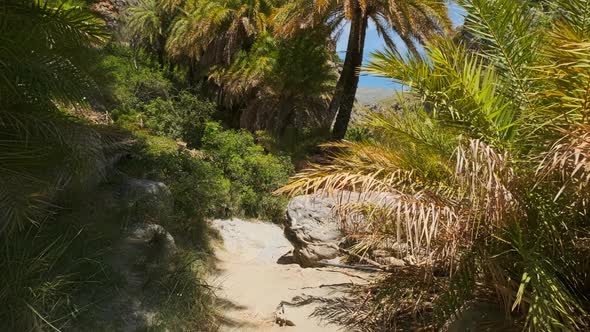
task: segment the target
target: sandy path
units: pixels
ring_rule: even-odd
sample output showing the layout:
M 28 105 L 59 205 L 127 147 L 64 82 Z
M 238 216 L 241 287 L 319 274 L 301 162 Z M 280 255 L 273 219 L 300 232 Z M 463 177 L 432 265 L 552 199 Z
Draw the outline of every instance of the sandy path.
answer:
M 294 297 L 302 294 L 325 297 L 338 296 L 340 287 L 317 287 L 321 285 L 366 282 L 367 274 L 342 270 L 334 268 L 310 268 L 304 269 L 295 264 L 281 265 L 276 263 L 278 259 L 292 248 L 291 244 L 284 238 L 282 229 L 274 224 L 233 219 L 234 220 L 215 220 L 211 225 L 220 232 L 224 243 L 216 252 L 218 272 L 211 276 L 210 284 L 219 287 L 217 294 L 223 310 L 223 324 L 222 331 L 298 331 L 303 332 L 326 331 L 339 331 L 338 326 L 326 325 L 318 319 L 308 317 L 315 308 L 314 304 L 298 307 L 285 306 L 286 317 L 295 323 L 295 327 L 280 327 L 274 323 L 274 312 L 281 301 L 290 301 Z

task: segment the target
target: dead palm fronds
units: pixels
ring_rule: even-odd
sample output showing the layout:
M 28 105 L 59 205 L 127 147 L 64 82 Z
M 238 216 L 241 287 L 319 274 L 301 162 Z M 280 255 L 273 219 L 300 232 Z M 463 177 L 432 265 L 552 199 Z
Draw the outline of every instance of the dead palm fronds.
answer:
M 541 181 L 549 179 L 555 179 L 555 174 L 561 186 L 554 199 L 556 200 L 567 190 L 569 190 L 568 195 L 580 198 L 584 203 L 588 198 L 586 193 L 588 184 L 590 184 L 590 128 L 586 125 L 582 125 L 569 129 L 560 129 L 559 132 L 563 135 L 545 154 L 537 169 L 537 173 L 540 177 Z

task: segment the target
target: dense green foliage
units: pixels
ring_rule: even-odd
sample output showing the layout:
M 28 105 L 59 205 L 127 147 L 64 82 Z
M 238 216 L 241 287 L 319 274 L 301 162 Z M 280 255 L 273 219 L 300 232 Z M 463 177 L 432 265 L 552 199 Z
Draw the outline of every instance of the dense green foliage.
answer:
M 218 123 L 208 123 L 203 139 L 203 151 L 209 154 L 214 166 L 222 170 L 231 183 L 232 202 L 234 209 L 248 216 L 259 217 L 276 221 L 282 220 L 286 203 L 282 197 L 273 196 L 272 192 L 286 183 L 292 169 L 288 158 L 276 157 L 265 152 L 263 148 L 255 143 L 252 135 L 244 131 L 224 131 Z
M 194 148 L 199 147 L 204 131 L 206 122 L 214 112 L 215 108 L 213 104 L 198 99 L 188 92 L 183 92 L 178 95 L 166 100 L 159 98 L 152 101 L 142 106 L 146 121 L 145 125 L 159 135 L 165 136 L 184 141 L 189 148 Z
M 505 310 L 509 327 L 531 331 L 576 331 L 590 328 L 589 228 L 590 138 L 590 0 L 460 0 L 467 17 L 461 33 L 448 39 L 443 36 L 450 26 L 444 1 L 318 0 L 142 0 L 120 13 L 120 34 L 111 33 L 85 3 L 72 0 L 8 0 L 0 3 L 0 298 L 0 329 L 10 331 L 55 331 L 84 328 L 113 329 L 94 309 L 124 286 L 112 265 L 112 252 L 134 222 L 160 223 L 175 237 L 177 248 L 166 267 L 144 263 L 154 296 L 156 329 L 190 331 L 215 329 L 218 323 L 211 307 L 214 295 L 202 281 L 211 260 L 209 219 L 236 216 L 282 221 L 287 199 L 272 192 L 322 191 L 337 194 L 344 189 L 366 193 L 370 199 L 340 206 L 351 252 L 370 259 L 375 250 L 388 251 L 406 263 L 364 294 L 363 302 L 354 297 L 328 303 L 316 312 L 356 330 L 442 328 L 473 303 L 486 300 Z M 384 38 L 389 49 L 376 53 L 365 71 L 410 87 L 412 97 L 401 96 L 397 108 L 370 115 L 347 132 L 369 19 Z M 123 204 L 121 188 L 135 178 L 159 181 L 169 187 L 174 206 L 172 211 L 150 203 Z M 287 182 L 294 168 L 288 156 L 303 160 L 309 152 L 328 151 L 331 163 L 311 166 Z M 348 50 L 340 75 L 334 40 L 345 22 L 351 25 Z M 397 52 L 392 36 L 395 31 L 409 48 L 408 55 Z M 349 139 L 315 147 L 326 140 L 336 117 L 335 137 Z M 387 194 L 377 203 L 369 197 L 375 192 Z M 416 51 L 419 44 L 427 44 L 424 53 Z
M 187 80 L 192 87 L 204 87 L 205 94 L 217 101 L 228 118 L 241 127 L 252 131 L 265 130 L 280 138 L 287 128 L 304 128 L 330 127 L 334 115 L 326 111 L 336 77 L 334 62 L 337 58 L 329 30 L 318 26 L 293 35 L 286 39 L 278 33 L 280 24 L 273 21 L 274 14 L 286 1 L 248 1 L 190 0 L 186 1 L 146 1 L 128 9 L 125 35 L 134 48 L 145 51 L 166 66 L 186 75 Z
M 105 59 L 104 68 L 116 68 L 126 74 L 114 76 L 112 99 L 117 100 L 119 107 L 113 113 L 116 122 L 144 137 L 144 144 L 137 150 L 138 159 L 130 162 L 137 164 L 133 169 L 150 171 L 141 173 L 141 177 L 151 178 L 170 184 L 173 192 L 180 191 L 177 196 L 182 210 L 191 209 L 183 218 L 199 215 L 201 224 L 205 217 L 240 215 L 250 217 L 261 217 L 279 221 L 283 216 L 284 199 L 272 196 L 272 192 L 286 183 L 292 167 L 288 159 L 269 154 L 255 142 L 253 135 L 245 131 L 223 129 L 221 125 L 210 120 L 216 108 L 212 104 L 174 84 L 162 74 L 158 68 L 147 61 L 138 61 L 136 70 L 126 61 L 128 54 L 120 49 Z M 186 147 L 197 151 L 182 150 L 174 141 L 186 143 Z M 154 83 L 149 91 L 144 84 L 145 80 Z

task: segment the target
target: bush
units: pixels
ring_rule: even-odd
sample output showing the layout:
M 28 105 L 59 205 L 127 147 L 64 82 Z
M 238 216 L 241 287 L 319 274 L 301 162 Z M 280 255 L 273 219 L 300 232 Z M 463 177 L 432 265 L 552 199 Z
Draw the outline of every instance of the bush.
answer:
M 109 92 L 107 96 L 109 106 L 112 110 L 113 117 L 121 125 L 132 130 L 150 129 L 155 134 L 186 142 L 188 147 L 195 148 L 199 146 L 204 126 L 216 109 L 214 104 L 201 99 L 196 95 L 185 90 L 177 91 L 180 89 L 160 69 L 142 60 L 141 56 L 136 60 L 129 49 L 111 45 L 107 50 L 108 54 L 98 66 L 100 70 L 107 73 L 102 79 Z
M 174 141 L 160 137 L 147 136 L 142 143 L 137 146 L 134 158 L 125 162 L 121 166 L 124 171 L 131 175 L 141 178 L 147 178 L 166 183 L 171 190 L 174 200 L 174 221 L 172 225 L 167 225 L 166 228 L 173 233 L 186 234 L 191 234 L 198 245 L 206 245 L 205 241 L 199 244 L 199 239 L 203 240 L 206 233 L 204 219 L 210 217 L 219 217 L 228 215 L 230 210 L 229 196 L 230 188 L 230 183 L 224 176 L 222 170 L 211 163 L 191 155 L 186 151 L 180 151 Z
M 175 139 L 184 140 L 189 148 L 195 148 L 199 146 L 202 138 L 205 124 L 215 111 L 215 105 L 201 100 L 194 95 L 187 92 L 182 92 L 178 95 L 167 99 L 158 98 L 146 104 L 142 107 L 147 119 L 146 122 L 147 126 L 158 134 Z
M 256 144 L 253 135 L 245 131 L 223 130 L 220 124 L 211 122 L 206 125 L 202 142 L 202 148 L 209 156 L 215 166 L 223 171 L 225 175 L 231 182 L 231 193 L 234 212 L 251 217 L 262 217 L 277 221 L 282 217 L 285 204 L 284 199 L 271 195 L 273 191 L 286 183 L 292 170 L 292 166 L 287 157 L 279 157 L 266 153 L 262 147 Z
M 103 59 L 98 65 L 96 70 L 103 76 L 100 80 L 105 87 L 109 104 L 117 109 L 116 115 L 122 115 L 140 103 L 145 103 L 158 97 L 165 98 L 170 95 L 173 88 L 172 82 L 164 76 L 163 72 L 157 69 L 151 67 L 140 59 L 134 59 L 131 50 L 124 47 L 112 45 L 106 48 L 106 54 Z

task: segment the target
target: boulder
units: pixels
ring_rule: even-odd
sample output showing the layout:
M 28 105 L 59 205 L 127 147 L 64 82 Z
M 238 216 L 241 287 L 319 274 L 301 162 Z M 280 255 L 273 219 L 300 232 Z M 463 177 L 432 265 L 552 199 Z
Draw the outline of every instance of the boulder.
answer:
M 118 331 L 129 332 L 149 330 L 158 323 L 157 316 L 159 309 L 158 305 L 164 301 L 158 282 L 164 274 L 170 274 L 174 272 L 173 260 L 176 249 L 174 238 L 162 226 L 148 223 L 138 223 L 131 226 L 125 236 L 114 246 L 112 254 L 108 262 L 112 269 L 118 273 L 120 280 L 115 292 L 109 295 L 97 310 L 97 317 L 100 321 L 111 322 L 119 327 Z
M 320 261 L 330 260 L 343 255 L 341 248 L 346 242 L 339 218 L 335 214 L 335 206 L 342 204 L 360 202 L 370 202 L 377 205 L 386 205 L 394 198 L 391 193 L 375 193 L 361 194 L 347 191 L 343 191 L 330 196 L 318 194 L 297 196 L 290 201 L 287 208 L 287 219 L 284 231 L 286 238 L 294 245 L 293 260 L 304 267 L 311 267 L 319 265 Z M 405 262 L 398 257 L 403 257 L 401 246 L 397 244 L 383 244 L 385 248 L 380 248 L 371 256 L 377 258 L 380 264 L 388 266 L 404 266 Z M 355 220 L 363 216 L 354 216 Z
M 172 214 L 173 208 L 173 197 L 168 187 L 163 183 L 149 180 L 129 178 L 122 183 L 121 190 L 121 201 L 125 209 L 130 212 L 131 223 L 148 221 L 153 222 L 164 221 Z
M 294 261 L 304 267 L 309 267 L 318 265 L 318 261 L 336 258 L 341 254 L 339 246 L 344 237 L 338 221 L 334 216 L 333 211 L 337 201 L 332 197 L 316 195 L 304 195 L 295 197 L 289 202 L 287 209 L 287 217 L 286 226 L 284 230 L 286 238 L 294 245 L 293 255 Z

